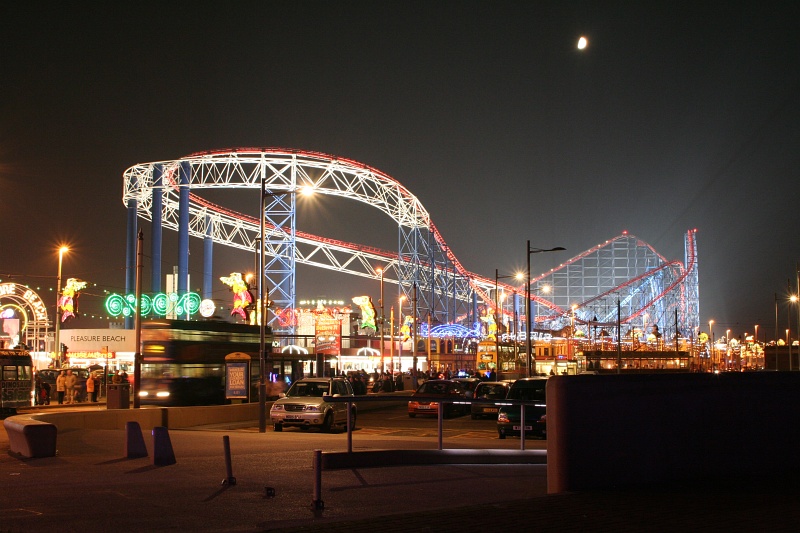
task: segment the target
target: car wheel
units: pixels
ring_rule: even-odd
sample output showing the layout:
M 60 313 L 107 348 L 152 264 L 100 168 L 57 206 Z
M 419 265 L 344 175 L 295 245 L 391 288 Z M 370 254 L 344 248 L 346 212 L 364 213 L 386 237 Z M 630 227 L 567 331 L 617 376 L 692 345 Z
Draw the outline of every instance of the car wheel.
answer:
M 276 432 L 280 432 L 284 429 L 283 428 L 282 424 L 277 423 L 273 425 L 273 430 Z
M 506 439 L 506 435 L 505 432 L 501 431 L 499 433 L 498 431 L 499 439 Z
M 333 425 L 333 414 L 330 410 L 326 415 L 322 425 L 322 431 L 327 433 L 331 432 Z

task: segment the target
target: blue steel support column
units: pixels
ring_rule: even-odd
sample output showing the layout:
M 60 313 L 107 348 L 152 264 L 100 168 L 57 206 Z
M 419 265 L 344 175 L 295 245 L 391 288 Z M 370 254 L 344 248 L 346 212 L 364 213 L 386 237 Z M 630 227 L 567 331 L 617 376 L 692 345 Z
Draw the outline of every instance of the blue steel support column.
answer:
M 191 166 L 189 162 L 183 161 L 180 165 L 179 209 L 178 232 L 178 281 L 177 285 L 179 294 L 185 294 L 188 290 L 188 278 L 189 272 L 188 268 L 189 252 L 189 194 L 190 190 L 189 186 L 190 180 Z
M 478 307 L 478 302 L 477 295 L 476 291 L 472 291 L 472 323 L 468 325 L 471 328 L 477 323 L 479 322 Z
M 127 231 L 126 254 L 126 271 L 125 294 L 133 294 L 135 289 L 136 269 L 137 225 L 137 201 L 129 198 L 127 208 Z M 133 329 L 134 325 L 134 319 L 132 315 L 124 318 L 125 329 Z
M 157 293 L 161 292 L 161 279 L 162 273 L 161 268 L 163 223 L 162 222 L 162 208 L 163 198 L 162 181 L 163 165 L 156 165 L 153 170 L 152 209 L 152 219 L 151 266 L 151 293 Z
M 203 276 L 202 297 L 209 300 L 212 296 L 212 277 L 213 255 L 212 221 L 210 215 L 205 215 L 205 222 L 206 228 L 204 240 L 204 249 Z

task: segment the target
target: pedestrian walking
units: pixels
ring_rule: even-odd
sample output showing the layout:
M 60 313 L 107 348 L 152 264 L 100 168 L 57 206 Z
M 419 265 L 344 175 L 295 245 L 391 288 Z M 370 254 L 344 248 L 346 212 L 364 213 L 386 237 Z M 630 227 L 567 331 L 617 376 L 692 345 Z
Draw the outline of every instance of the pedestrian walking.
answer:
M 65 384 L 66 400 L 69 405 L 75 403 L 75 397 L 77 381 L 77 377 L 69 368 L 66 372 L 65 380 Z
M 51 387 L 49 383 L 43 380 L 40 380 L 40 389 L 41 391 L 40 395 L 41 399 L 40 401 L 42 405 L 50 405 L 50 399 Z
M 93 374 L 90 372 L 87 378 L 86 385 L 87 395 L 90 395 L 91 402 L 96 403 L 97 401 L 97 381 Z
M 66 376 L 64 371 L 62 370 L 56 379 L 56 388 L 58 399 L 58 404 L 62 404 L 64 403 L 66 388 Z

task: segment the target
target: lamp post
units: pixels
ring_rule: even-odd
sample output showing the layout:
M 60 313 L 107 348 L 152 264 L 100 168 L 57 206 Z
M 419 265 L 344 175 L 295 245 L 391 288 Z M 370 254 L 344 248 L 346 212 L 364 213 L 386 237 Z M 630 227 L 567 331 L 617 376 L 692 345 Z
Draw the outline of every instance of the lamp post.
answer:
M 793 365 L 791 354 L 791 339 L 789 334 L 787 332 L 787 343 L 789 347 L 789 371 L 792 371 Z M 787 311 L 787 324 L 790 328 L 786 331 L 790 333 L 791 327 L 791 307 Z M 797 304 L 798 300 L 798 296 L 794 294 L 790 296 L 790 302 Z M 798 328 L 800 328 L 800 320 L 798 323 Z
M 729 370 L 730 345 L 730 329 L 726 329 L 726 344 L 725 355 L 724 368 L 726 371 Z
M 63 255 L 70 250 L 66 245 L 59 248 L 58 270 L 57 275 L 56 307 L 54 316 L 55 320 L 55 327 L 54 340 L 55 346 L 54 350 L 56 354 L 59 369 L 61 366 L 61 355 L 60 332 L 60 314 L 59 310 L 62 273 Z
M 384 297 L 384 268 L 378 268 L 377 271 L 380 276 L 380 289 L 379 306 L 380 310 L 379 325 L 380 346 L 381 362 L 381 371 L 385 373 L 384 348 Z
M 498 269 L 495 270 L 495 292 L 494 296 L 495 312 L 494 311 L 495 322 L 497 326 L 497 333 L 495 336 L 496 360 L 499 368 L 499 356 L 500 352 L 499 347 L 499 337 L 502 312 L 502 310 L 498 316 L 498 310 L 500 310 L 499 291 L 498 281 L 501 279 L 512 278 L 518 278 L 518 275 L 499 275 Z M 495 375 L 498 371 L 498 367 L 494 369 Z M 516 358 L 515 363 L 516 365 Z
M 258 291 L 261 316 L 259 334 L 260 339 L 259 348 L 259 433 L 266 432 L 267 411 L 266 406 L 266 393 L 267 387 L 266 383 L 267 363 L 266 336 L 267 313 L 269 292 L 265 282 L 266 224 L 265 225 L 266 199 L 286 195 L 295 196 L 299 190 L 303 195 L 308 196 L 314 193 L 313 187 L 305 186 L 281 192 L 267 192 L 265 177 L 263 172 L 260 179 L 259 236 L 260 243 L 259 256 Z M 294 222 L 292 222 L 292 229 L 294 232 Z
M 402 342 L 403 344 L 402 335 L 402 327 L 404 322 L 403 315 L 403 303 L 406 299 L 405 295 L 399 296 L 398 305 L 398 362 L 400 367 L 400 371 L 402 374 Z
M 566 249 L 562 247 L 558 247 L 547 249 L 535 248 L 531 248 L 530 243 L 528 239 L 526 252 L 527 258 L 527 272 L 526 295 L 526 320 L 527 356 L 527 376 L 531 377 L 532 348 L 531 337 L 532 332 L 531 325 L 531 306 L 530 302 L 531 298 L 531 273 L 530 258 L 531 254 L 556 251 L 562 251 Z
M 714 321 L 713 319 L 709 321 L 709 335 L 711 344 L 709 350 L 709 355 L 710 371 L 713 372 L 715 363 L 714 350 L 713 326 Z

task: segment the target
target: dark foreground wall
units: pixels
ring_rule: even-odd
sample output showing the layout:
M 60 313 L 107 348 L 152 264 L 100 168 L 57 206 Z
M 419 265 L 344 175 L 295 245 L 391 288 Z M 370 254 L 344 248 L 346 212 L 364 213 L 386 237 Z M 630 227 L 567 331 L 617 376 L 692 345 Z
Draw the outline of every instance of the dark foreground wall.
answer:
M 800 372 L 763 372 L 757 373 L 642 375 L 587 375 L 550 377 L 547 386 L 547 473 L 549 493 L 580 490 L 638 486 L 649 487 L 716 485 L 747 488 L 754 483 L 793 483 L 800 472 Z

